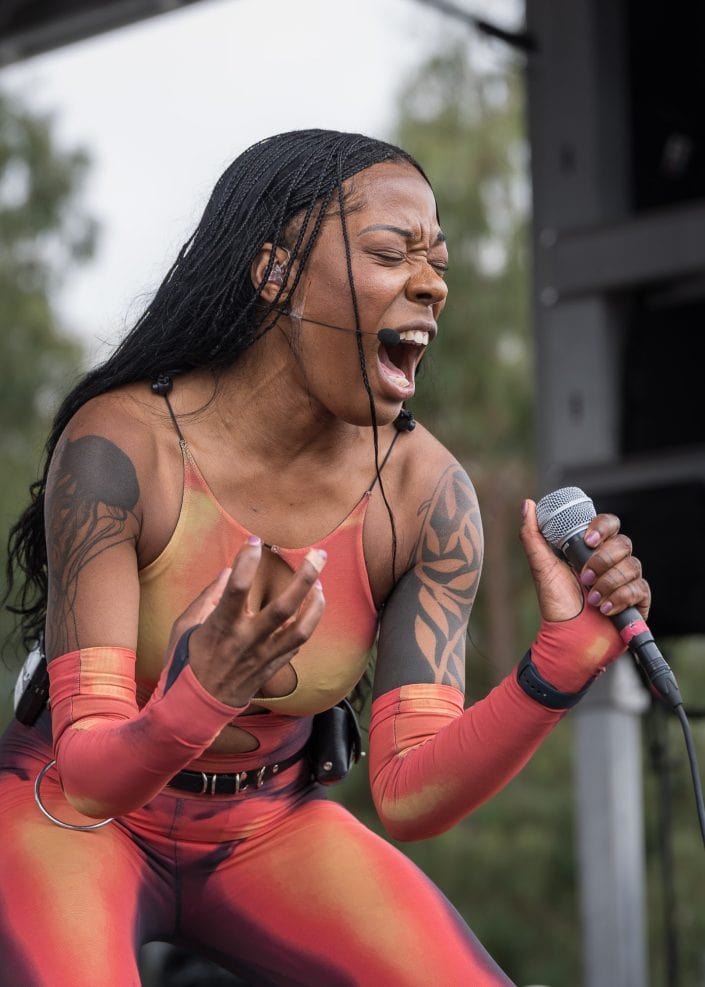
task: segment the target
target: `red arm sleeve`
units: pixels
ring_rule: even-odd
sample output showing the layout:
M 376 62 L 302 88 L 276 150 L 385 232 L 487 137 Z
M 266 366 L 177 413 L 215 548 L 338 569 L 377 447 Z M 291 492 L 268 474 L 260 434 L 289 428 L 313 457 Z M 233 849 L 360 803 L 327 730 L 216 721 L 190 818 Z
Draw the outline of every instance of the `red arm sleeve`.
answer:
M 370 773 L 373 798 L 381 820 L 392 837 L 401 840 L 416 840 L 432 837 L 447 830 L 492 796 L 518 773 L 564 713 L 540 706 L 521 690 L 514 675 L 509 675 L 484 699 L 463 711 L 463 693 L 451 686 L 431 684 L 405 685 L 380 697 L 373 704 L 370 728 Z
M 513 672 L 483 699 L 464 711 L 462 692 L 453 686 L 427 683 L 402 685 L 378 697 L 373 703 L 370 730 L 370 774 L 373 799 L 386 830 L 397 840 L 416 840 L 435 836 L 453 826 L 508 783 L 521 769 L 566 711 L 546 708 L 522 691 Z M 585 607 L 577 617 L 558 623 L 545 622 L 531 650 L 538 670 L 561 692 L 579 691 L 590 677 L 625 649 L 614 626 L 592 608 Z
M 166 692 L 165 686 L 171 662 L 167 664 L 153 695 L 141 711 L 137 708 L 133 650 L 115 647 L 97 647 L 70 652 L 49 662 L 50 692 L 55 755 L 64 793 L 73 806 L 86 815 L 100 817 L 120 815 L 140 807 L 160 792 L 166 782 L 207 748 L 226 724 L 241 711 L 217 700 L 202 687 L 188 665 L 181 670 Z

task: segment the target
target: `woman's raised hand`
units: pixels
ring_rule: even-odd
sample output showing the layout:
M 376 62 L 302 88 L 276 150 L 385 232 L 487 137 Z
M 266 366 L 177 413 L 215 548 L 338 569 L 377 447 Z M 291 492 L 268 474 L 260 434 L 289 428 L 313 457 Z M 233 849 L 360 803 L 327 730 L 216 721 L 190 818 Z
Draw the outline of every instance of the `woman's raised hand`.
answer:
M 200 595 L 176 621 L 172 635 L 172 645 L 190 627 L 200 623 L 189 639 L 189 663 L 195 675 L 207 691 L 226 704 L 238 707 L 246 706 L 265 682 L 292 658 L 313 632 L 324 610 L 325 602 L 318 576 L 326 562 L 326 553 L 313 549 L 282 592 L 259 611 L 253 612 L 248 605 L 248 598 L 261 559 L 262 543 L 251 537 L 238 554 L 231 569 L 226 569 Z
M 586 544 L 593 552 L 579 574 L 574 573 L 565 561 L 556 555 L 539 530 L 534 501 L 526 501 L 521 537 L 535 584 L 542 620 L 541 628 L 532 648 L 532 657 L 543 677 L 561 691 L 576 692 L 626 649 L 616 628 L 606 617 L 616 615 L 629 606 L 636 606 L 644 618 L 648 615 L 651 596 L 648 584 L 642 577 L 640 562 L 632 554 L 631 541 L 620 532 L 619 519 L 613 515 L 599 514 L 591 520 L 583 536 Z
M 521 538 L 535 584 L 542 616 L 548 621 L 561 621 L 575 616 L 583 607 L 583 586 L 589 605 L 612 617 L 630 606 L 635 606 L 646 620 L 650 608 L 651 596 L 649 585 L 642 576 L 641 562 L 632 555 L 632 544 L 629 538 L 620 532 L 620 521 L 615 515 L 598 513 L 591 521 L 584 534 L 585 543 L 595 551 L 578 575 L 579 583 L 567 564 L 559 559 L 543 537 L 538 527 L 535 503 L 530 500 L 525 502 L 524 520 L 521 529 Z

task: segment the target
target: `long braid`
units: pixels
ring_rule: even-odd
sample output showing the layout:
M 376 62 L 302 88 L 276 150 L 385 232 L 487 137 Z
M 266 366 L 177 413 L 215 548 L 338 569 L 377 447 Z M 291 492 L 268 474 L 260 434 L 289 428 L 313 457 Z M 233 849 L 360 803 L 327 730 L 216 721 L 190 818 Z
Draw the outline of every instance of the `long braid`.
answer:
M 375 405 L 367 371 L 357 298 L 352 267 L 352 261 L 345 209 L 345 199 L 342 181 L 338 184 L 338 198 L 340 210 L 340 219 L 346 260 L 346 264 L 354 316 L 356 341 L 363 383 L 369 402 L 373 436 L 375 474 L 383 500 L 389 517 L 392 537 L 392 583 L 396 582 L 397 537 L 395 519 L 387 497 L 379 465 L 379 437 Z M 338 161 L 339 175 L 342 171 L 342 148 L 341 148 Z

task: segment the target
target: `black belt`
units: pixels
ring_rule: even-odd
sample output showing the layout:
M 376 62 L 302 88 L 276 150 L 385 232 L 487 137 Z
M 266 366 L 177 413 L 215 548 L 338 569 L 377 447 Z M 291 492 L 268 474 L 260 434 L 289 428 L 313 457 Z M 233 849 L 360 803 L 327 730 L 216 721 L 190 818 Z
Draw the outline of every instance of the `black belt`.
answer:
M 203 795 L 238 794 L 248 789 L 259 789 L 270 779 L 304 758 L 308 752 L 306 747 L 285 759 L 261 767 L 235 773 L 214 773 L 183 770 L 166 783 L 168 787 Z

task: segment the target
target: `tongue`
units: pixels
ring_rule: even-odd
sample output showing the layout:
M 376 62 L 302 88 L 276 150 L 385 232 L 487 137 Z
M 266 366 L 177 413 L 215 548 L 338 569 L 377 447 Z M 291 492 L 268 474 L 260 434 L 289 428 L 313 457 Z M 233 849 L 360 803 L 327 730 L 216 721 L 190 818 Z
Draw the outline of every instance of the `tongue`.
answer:
M 413 360 L 410 359 L 411 355 L 404 346 L 400 346 L 394 347 L 393 352 L 398 363 L 393 360 L 386 346 L 382 345 L 379 352 L 379 358 L 382 365 L 388 372 L 386 376 L 402 379 L 408 383 L 412 383 L 414 375 L 413 368 Z

